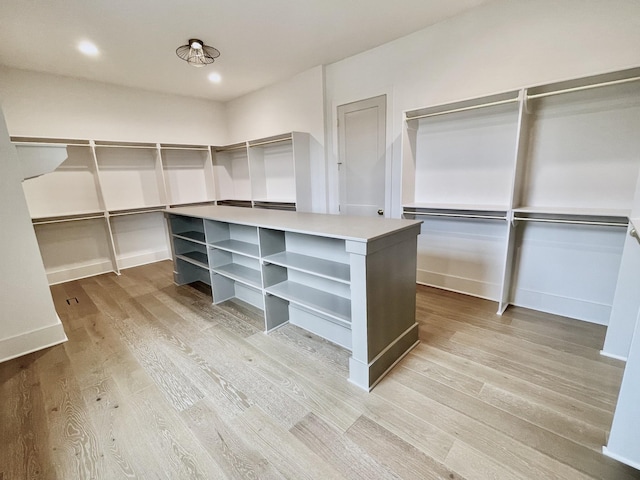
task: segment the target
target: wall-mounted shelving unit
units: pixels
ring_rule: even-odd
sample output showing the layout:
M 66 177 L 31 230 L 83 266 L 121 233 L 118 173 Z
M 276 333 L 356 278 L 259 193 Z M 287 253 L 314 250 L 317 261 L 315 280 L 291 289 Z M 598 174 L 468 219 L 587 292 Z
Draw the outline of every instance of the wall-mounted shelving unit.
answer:
M 499 314 L 513 304 L 607 325 L 611 315 L 628 219 L 637 186 L 640 169 L 640 69 L 636 69 L 529 88 L 491 96 L 405 112 L 405 130 L 403 146 L 403 208 L 405 217 L 425 219 L 418 243 L 418 282 L 497 300 Z
M 58 283 L 96 274 L 105 273 L 169 258 L 170 241 L 162 213 L 165 209 L 192 205 L 221 204 L 269 209 L 290 210 L 310 209 L 309 139 L 307 134 L 296 132 L 224 147 L 191 145 L 13 137 L 13 141 L 23 162 L 25 177 L 23 187 L 43 255 L 50 283 Z M 280 192 L 283 196 L 275 199 L 275 192 Z M 254 166 L 251 174 L 250 155 Z
M 166 213 L 171 231 L 174 257 L 174 279 L 178 285 L 201 280 L 211 285 L 214 304 L 233 298 L 240 299 L 264 311 L 265 331 L 269 332 L 286 323 L 297 325 L 352 351 L 350 366 L 350 380 L 362 388 L 370 389 L 398 359 L 417 343 L 417 325 L 415 321 L 415 246 L 420 222 L 393 219 L 359 218 L 280 211 L 258 211 L 223 206 L 176 208 Z

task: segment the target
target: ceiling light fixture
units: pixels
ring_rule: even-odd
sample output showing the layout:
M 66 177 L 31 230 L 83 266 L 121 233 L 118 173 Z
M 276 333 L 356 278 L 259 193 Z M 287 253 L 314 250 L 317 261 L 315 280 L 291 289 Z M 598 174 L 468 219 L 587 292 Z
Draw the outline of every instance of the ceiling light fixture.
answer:
M 84 41 L 79 42 L 78 46 L 78 50 L 84 54 L 88 56 L 96 56 L 100 53 L 96 45 L 89 41 L 84 40 Z
M 188 44 L 180 46 L 175 50 L 178 57 L 184 60 L 189 64 L 196 67 L 200 67 L 214 63 L 215 59 L 220 56 L 220 51 L 213 47 L 204 44 L 204 42 L 198 39 L 189 39 Z

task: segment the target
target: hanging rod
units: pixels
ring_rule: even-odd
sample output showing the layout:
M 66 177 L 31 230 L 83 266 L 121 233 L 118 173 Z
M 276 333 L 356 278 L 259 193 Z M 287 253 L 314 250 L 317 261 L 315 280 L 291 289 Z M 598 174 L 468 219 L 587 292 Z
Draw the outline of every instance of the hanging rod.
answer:
M 608 86 L 612 86 L 634 82 L 640 80 L 640 76 L 623 79 L 593 84 L 563 89 L 555 91 L 548 92 L 530 95 L 527 96 L 528 99 L 533 99 L 557 95 L 568 93 L 581 91 Z
M 579 225 L 609 226 L 616 227 L 627 227 L 628 223 L 608 222 L 604 222 L 581 220 L 574 220 L 552 219 L 533 218 L 521 217 L 514 217 L 512 221 L 528 221 L 544 223 L 574 224 Z
M 145 207 L 138 209 L 116 210 L 109 212 L 109 217 L 114 217 L 130 215 L 142 214 L 160 212 L 164 212 L 167 208 L 163 206 L 156 206 L 154 207 Z
M 105 218 L 104 214 L 88 214 L 90 215 L 67 218 L 57 218 L 46 220 L 41 220 L 33 219 L 32 222 L 33 225 L 39 225 L 50 224 L 71 222 L 78 221 L 96 219 L 103 219 Z
M 473 110 L 481 108 L 494 106 L 518 102 L 518 98 L 510 98 L 512 99 L 503 100 L 464 107 L 456 108 L 448 110 L 420 115 L 405 118 L 407 121 L 431 117 L 461 112 Z
M 266 145 L 278 143 L 291 142 L 293 138 L 291 137 L 293 136 L 287 136 L 289 137 L 271 140 L 261 141 L 254 143 L 249 142 L 249 147 L 263 146 Z
M 215 150 L 216 153 L 230 152 L 233 151 L 244 149 L 246 150 L 247 146 L 245 142 L 240 144 L 228 146 L 218 147 Z
M 477 214 L 466 214 L 448 213 L 426 212 L 403 212 L 403 215 L 425 216 L 446 217 L 460 218 L 481 219 L 485 219 L 506 220 L 506 216 L 487 215 Z
M 122 144 L 124 145 L 110 144 L 103 144 L 95 143 L 95 147 L 98 148 L 118 148 L 141 149 L 149 149 L 156 150 L 158 149 L 157 145 L 150 145 L 152 144 L 146 145 L 130 145 Z

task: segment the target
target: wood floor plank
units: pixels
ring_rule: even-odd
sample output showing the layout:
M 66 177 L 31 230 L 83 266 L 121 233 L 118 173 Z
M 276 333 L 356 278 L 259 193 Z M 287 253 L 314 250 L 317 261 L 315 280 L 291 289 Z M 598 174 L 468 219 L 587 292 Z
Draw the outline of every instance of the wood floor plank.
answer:
M 456 441 L 454 444 L 447 457 L 445 464 L 450 468 L 465 476 L 470 480 L 498 480 L 502 479 L 517 480 L 527 479 L 528 477 L 508 469 L 488 456 L 471 448 L 463 442 Z
M 4 442 L 0 452 L 0 469 L 6 478 L 47 479 L 55 476 L 48 447 L 49 435 L 47 428 L 31 428 L 36 425 L 41 426 L 46 425 L 46 417 L 43 391 L 40 384 L 38 369 L 34 365 L 34 360 L 42 354 L 38 352 L 20 358 L 18 370 L 14 371 L 7 363 L 0 364 L 0 417 L 0 438 Z
M 348 382 L 330 366 L 307 355 L 306 349 L 300 349 L 297 342 L 288 342 L 285 336 L 280 338 L 277 344 L 273 343 L 270 337 L 258 334 L 247 339 L 263 353 L 280 360 L 290 365 L 295 365 L 329 394 L 335 397 L 345 405 L 352 407 L 356 411 L 360 411 L 408 443 L 437 460 L 443 461 L 454 441 L 454 437 L 410 414 L 398 408 L 397 403 L 387 401 L 376 395 L 370 395 Z M 287 326 L 282 329 L 297 329 L 293 326 Z
M 316 416 L 311 412 L 290 430 L 297 438 L 324 460 L 328 464 L 332 466 L 346 478 L 353 479 L 368 479 L 372 478 L 381 479 L 397 480 L 400 478 L 374 458 L 365 450 L 347 436 L 336 430 Z
M 600 453 L 602 446 L 606 444 L 605 432 L 585 421 L 564 415 L 551 408 L 491 385 L 485 385 L 477 398 L 487 403 L 540 427 Z
M 40 382 L 46 392 L 45 403 L 52 457 L 52 462 L 55 466 L 58 478 L 100 478 L 104 469 L 104 463 L 101 455 L 98 437 L 68 361 L 55 364 L 42 369 Z
M 362 415 L 347 432 L 347 437 L 369 454 L 374 459 L 402 478 L 410 479 L 414 478 L 429 479 L 435 480 L 440 479 L 463 480 L 465 477 L 432 458 L 397 436 L 374 421 Z
M 103 467 L 100 472 L 101 478 L 126 478 L 139 479 L 148 478 L 152 476 L 156 478 L 169 478 L 163 470 L 156 468 L 155 453 L 146 448 L 148 432 L 141 430 L 134 412 L 130 407 L 130 401 L 122 395 L 114 381 L 108 377 L 100 382 L 82 390 L 82 395 L 89 414 L 96 429 L 97 439 L 103 461 Z
M 452 354 L 487 366 L 505 374 L 521 378 L 527 379 L 530 383 L 556 391 L 585 403 L 612 413 L 615 408 L 615 403 L 608 392 L 603 392 L 595 387 L 585 389 L 584 385 L 569 381 L 562 381 L 542 370 L 532 368 L 520 361 L 515 361 L 502 355 L 497 355 L 489 351 L 476 348 L 472 345 L 466 344 L 465 345 L 442 338 L 437 327 L 430 325 L 426 327 L 429 333 L 423 340 L 428 344 Z
M 465 332 L 457 332 L 451 337 L 451 341 L 473 346 L 480 349 L 518 361 L 524 362 L 533 368 L 537 368 L 555 376 L 588 386 L 597 383 L 599 390 L 604 390 L 611 395 L 611 399 L 615 399 L 622 377 L 620 368 L 600 362 L 557 351 L 550 347 L 538 345 L 525 341 L 494 335 L 481 335 Z
M 274 386 L 297 402 L 303 405 L 309 410 L 326 421 L 334 425 L 343 432 L 347 430 L 360 415 L 360 411 L 352 408 L 334 397 L 316 377 L 302 368 L 290 368 L 288 362 L 279 355 L 269 356 L 246 341 L 242 341 L 223 329 L 216 329 L 215 334 L 221 342 L 231 347 L 232 354 L 238 363 L 244 363 L 246 367 L 271 382 Z M 264 333 L 256 333 L 254 337 L 265 337 Z M 301 367 L 301 363 L 295 363 L 296 366 Z
M 585 447 L 552 432 L 499 409 L 472 396 L 459 392 L 452 388 L 434 381 L 401 366 L 392 373 L 393 378 L 436 401 L 470 417 L 481 421 L 496 430 L 511 437 L 516 441 L 521 438 L 526 438 L 528 444 L 540 452 L 563 463 L 573 465 L 586 474 L 596 474 L 604 478 L 612 476 L 621 480 L 626 477 L 626 472 L 617 462 L 603 461 L 601 453 Z
M 611 413 L 579 401 L 574 398 L 545 387 L 541 387 L 524 379 L 497 371 L 487 366 L 453 354 L 423 342 L 412 351 L 415 357 L 427 359 L 432 362 L 440 364 L 467 374 L 485 383 L 526 398 L 541 405 L 547 406 L 557 413 L 571 417 L 581 421 L 587 421 L 595 427 L 603 431 L 607 430 L 611 425 L 612 417 Z
M 300 480 L 331 479 L 339 480 L 347 478 L 320 457 L 317 453 L 312 450 L 289 431 L 285 429 L 269 415 L 261 410 L 259 406 L 254 406 L 232 421 L 234 426 L 247 438 L 252 438 L 267 460 L 286 478 Z
M 421 343 L 368 394 L 347 381 L 350 352 L 290 324 L 264 335 L 262 312 L 237 300 L 212 306 L 210 287 L 200 283 L 174 286 L 171 261 L 123 270 L 122 275 L 106 274 L 51 287 L 54 303 L 70 341 L 0 365 L 0 480 L 31 478 L 47 480 L 139 478 L 144 479 L 238 478 L 309 479 L 372 478 L 560 479 L 609 480 L 640 479 L 640 472 L 601 455 L 600 448 L 610 427 L 623 365 L 600 355 L 605 327 L 515 307 L 498 316 L 495 302 L 417 286 L 417 313 Z
M 200 443 L 194 434 L 181 419 L 179 414 L 160 392 L 157 388 L 152 386 L 134 395 L 132 399 L 131 406 L 138 421 L 150 434 L 146 436 L 145 446 L 156 454 L 156 461 L 161 462 L 170 479 L 182 478 L 203 480 L 228 478 L 224 471 Z
M 563 480 L 569 478 L 589 478 L 589 476 L 546 455 L 483 422 L 482 420 L 471 417 L 435 400 L 394 379 L 394 375 L 387 377 L 373 390 L 373 394 L 378 395 L 397 405 L 408 412 L 446 432 L 493 459 L 508 469 L 526 477 Z M 529 438 L 523 438 L 524 442 Z
M 221 467 L 229 478 L 248 479 L 278 479 L 285 478 L 264 457 L 254 446 L 252 438 L 242 438 L 228 423 L 228 418 L 226 419 L 219 414 L 219 408 L 212 400 L 205 398 L 180 414 L 191 430 L 197 437 L 202 445 Z

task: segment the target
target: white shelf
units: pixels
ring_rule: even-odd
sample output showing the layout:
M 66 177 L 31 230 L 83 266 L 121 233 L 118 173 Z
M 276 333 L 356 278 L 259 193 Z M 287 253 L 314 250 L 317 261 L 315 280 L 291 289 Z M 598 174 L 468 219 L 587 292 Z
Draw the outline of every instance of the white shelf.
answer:
M 231 279 L 248 285 L 258 289 L 262 288 L 260 271 L 241 265 L 234 263 L 233 263 L 212 268 L 212 271 Z
M 252 244 L 247 242 L 236 240 L 224 240 L 210 243 L 211 246 L 228 252 L 237 253 L 255 258 L 259 258 L 259 249 L 258 245 Z
M 175 237 L 205 245 L 206 244 L 204 232 L 192 231 L 186 231 L 188 232 L 174 233 L 173 236 Z
M 489 205 L 474 203 L 476 204 L 432 203 L 403 203 L 403 209 L 419 209 L 442 210 L 478 211 L 498 212 L 499 211 L 505 212 L 510 208 L 505 204 L 500 204 Z
M 588 216 L 615 217 L 627 217 L 632 213 L 630 209 L 591 208 L 551 207 L 519 207 L 513 209 L 514 213 L 547 214 L 552 215 L 565 215 Z
M 267 293 L 271 294 L 333 319 L 344 325 L 350 325 L 351 321 L 351 302 L 349 299 L 335 295 L 303 285 L 289 281 L 285 281 L 265 289 Z
M 281 252 L 262 258 L 266 262 L 322 277 L 328 279 L 348 284 L 350 281 L 350 268 L 349 264 L 340 263 L 306 255 L 303 255 L 291 252 Z
M 197 252 L 189 252 L 180 254 L 176 254 L 176 257 L 188 262 L 206 269 L 208 269 L 208 258 L 206 253 Z

